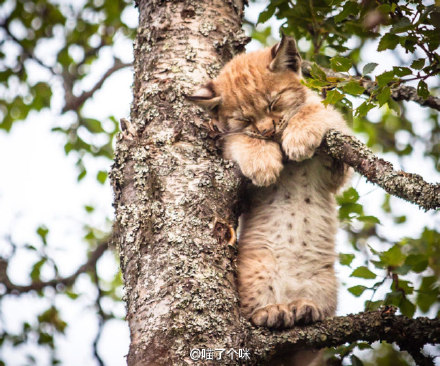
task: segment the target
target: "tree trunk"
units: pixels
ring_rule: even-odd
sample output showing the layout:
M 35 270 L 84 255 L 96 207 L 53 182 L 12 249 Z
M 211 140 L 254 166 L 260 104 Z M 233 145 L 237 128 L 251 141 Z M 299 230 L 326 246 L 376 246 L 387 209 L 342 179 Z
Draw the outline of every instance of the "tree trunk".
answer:
M 126 292 L 127 314 L 131 336 L 127 365 L 166 365 L 191 363 L 190 349 L 238 349 L 245 338 L 243 322 L 238 313 L 238 299 L 235 283 L 235 263 L 236 247 L 231 228 L 237 225 L 237 196 L 240 180 L 234 167 L 221 159 L 221 154 L 203 127 L 205 116 L 185 100 L 183 95 L 193 90 L 194 86 L 215 76 L 225 62 L 243 49 L 247 39 L 241 29 L 243 0 L 174 1 L 144 0 L 139 2 L 140 22 L 135 44 L 135 61 L 134 98 L 130 120 L 122 123 L 123 134 L 117 142 L 115 162 L 111 173 L 115 195 L 115 228 Z

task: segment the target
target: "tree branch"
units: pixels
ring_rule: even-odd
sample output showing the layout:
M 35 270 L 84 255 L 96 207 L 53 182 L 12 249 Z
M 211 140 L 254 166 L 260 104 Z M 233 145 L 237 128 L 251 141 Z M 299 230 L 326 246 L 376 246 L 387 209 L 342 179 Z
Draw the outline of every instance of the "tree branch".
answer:
M 93 96 L 94 93 L 101 88 L 106 79 L 111 76 L 115 72 L 121 69 L 133 65 L 130 63 L 124 63 L 116 57 L 113 66 L 109 68 L 93 87 L 88 91 L 83 92 L 79 97 L 75 96 L 72 91 L 73 83 L 66 81 L 67 76 L 63 75 L 64 80 L 65 98 L 65 105 L 62 110 L 62 114 L 70 110 L 76 110 L 88 99 Z
M 355 137 L 346 135 L 334 130 L 330 130 L 326 134 L 321 145 L 320 149 L 332 157 L 341 161 L 352 167 L 359 173 L 367 178 L 367 180 L 380 186 L 388 193 L 415 204 L 426 210 L 435 209 L 440 208 L 440 184 L 435 184 L 427 183 L 420 175 L 394 170 L 393 165 L 386 161 L 375 156 L 369 148 Z
M 390 343 L 395 342 L 402 350 L 406 350 L 416 361 L 418 365 L 433 365 L 432 359 L 421 354 L 423 346 L 430 343 L 440 343 L 440 319 L 431 319 L 424 317 L 410 319 L 404 316 L 398 316 L 394 315 L 395 308 L 387 308 L 383 310 L 372 312 L 364 312 L 357 314 L 330 318 L 310 326 L 302 327 L 296 327 L 292 329 L 283 331 L 276 331 L 264 328 L 252 328 L 250 341 L 247 345 L 255 356 L 262 359 L 267 359 L 271 354 L 288 348 L 289 350 L 313 348 L 317 349 L 341 345 L 346 343 L 361 340 L 371 343 L 375 341 L 386 341 Z M 265 344 L 264 349 L 259 349 L 260 344 Z
M 111 237 L 99 244 L 91 254 L 88 260 L 75 271 L 72 275 L 65 277 L 57 278 L 47 281 L 41 281 L 33 282 L 28 285 L 18 285 L 11 282 L 7 274 L 7 269 L 8 261 L 0 257 L 0 281 L 6 288 L 6 294 L 10 294 L 17 295 L 32 291 L 39 291 L 46 287 L 51 287 L 55 288 L 60 285 L 69 286 L 74 283 L 79 275 L 93 269 L 99 259 L 107 249 L 111 240 Z
M 422 106 L 426 106 L 440 111 L 440 98 L 431 96 L 425 99 L 417 94 L 417 90 L 413 87 L 405 85 L 401 85 L 391 90 L 391 95 L 394 100 L 399 101 L 403 100 L 410 101 L 417 103 Z M 352 79 L 357 80 L 362 80 L 362 85 L 365 89 L 365 93 L 368 95 L 372 94 L 374 89 L 376 86 L 376 82 L 359 77 L 355 76 L 351 76 Z M 328 77 L 333 77 L 341 79 L 347 79 L 349 75 L 342 73 L 336 72 L 330 69 L 319 67 L 325 72 Z M 302 73 L 306 76 L 311 77 L 311 72 L 312 62 L 304 60 L 302 63 Z

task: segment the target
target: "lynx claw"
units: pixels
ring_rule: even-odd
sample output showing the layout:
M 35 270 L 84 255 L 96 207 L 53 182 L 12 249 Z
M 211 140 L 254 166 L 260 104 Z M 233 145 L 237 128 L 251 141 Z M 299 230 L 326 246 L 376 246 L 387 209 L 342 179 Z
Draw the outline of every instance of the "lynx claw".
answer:
M 296 300 L 291 302 L 288 306 L 289 310 L 293 313 L 294 317 L 295 323 L 304 324 L 308 324 L 324 320 L 324 314 L 313 301 L 304 299 L 299 299 L 301 300 Z
M 294 320 L 293 313 L 288 309 L 287 305 L 281 304 L 271 304 L 273 305 L 268 305 L 255 311 L 251 318 L 252 323 L 257 326 L 265 326 L 271 328 L 288 328 L 294 326 Z

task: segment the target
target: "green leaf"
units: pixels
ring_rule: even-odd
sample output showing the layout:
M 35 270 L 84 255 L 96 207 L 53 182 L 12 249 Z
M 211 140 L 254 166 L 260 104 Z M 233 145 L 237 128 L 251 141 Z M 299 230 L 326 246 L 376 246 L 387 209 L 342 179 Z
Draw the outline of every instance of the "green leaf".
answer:
M 315 79 L 326 81 L 326 75 L 324 71 L 315 63 L 313 63 L 311 67 L 311 71 L 310 72 L 312 77 Z
M 409 18 L 405 17 L 402 17 L 399 21 L 392 26 L 391 31 L 391 32 L 396 33 L 401 33 L 406 31 L 412 28 L 413 27 Z M 387 33 L 390 34 L 392 33 Z
M 399 103 L 394 100 L 395 99 L 389 98 L 387 102 L 389 108 L 395 112 L 399 117 L 401 113 L 401 112 L 400 108 Z
M 412 72 L 409 68 L 405 67 L 393 67 L 393 70 L 394 74 L 400 77 L 401 77 L 413 74 L 412 73 Z
M 364 365 L 361 359 L 360 360 L 357 356 L 353 355 L 352 355 L 350 359 L 351 359 L 351 365 L 354 366 L 362 366 Z
M 30 276 L 33 282 L 34 281 L 39 281 L 40 279 L 40 275 L 42 266 L 46 263 L 47 259 L 48 258 L 42 258 L 34 264 L 31 271 Z
M 269 5 L 265 10 L 261 12 L 258 18 L 257 24 L 263 23 L 270 19 L 274 14 L 276 9 L 276 7 L 275 6 L 271 6 Z
M 369 343 L 365 342 L 358 342 L 356 346 L 361 350 L 370 349 L 372 349 L 372 347 Z
M 355 269 L 350 276 L 351 277 L 355 277 L 367 279 L 374 279 L 376 278 L 376 274 L 375 274 L 365 266 L 362 266 Z
M 83 207 L 85 208 L 83 209 L 85 209 L 87 213 L 90 213 L 94 211 L 95 209 L 93 206 L 87 205 Z
M 397 267 L 403 264 L 406 258 L 406 257 L 401 251 L 401 247 L 397 244 L 385 252 L 383 252 L 380 256 L 382 262 L 389 266 Z
M 359 194 L 354 187 L 350 187 L 343 192 L 343 194 L 337 197 L 337 200 L 339 204 L 346 203 L 353 203 L 357 202 L 360 196 L 359 195 Z
M 350 69 L 352 65 L 352 61 L 350 59 L 339 56 L 334 57 L 330 59 L 331 68 L 335 71 L 341 72 L 345 72 L 349 70 Z
M 412 254 L 407 257 L 404 264 L 410 266 L 412 271 L 417 273 L 421 273 L 422 272 L 427 268 L 428 264 L 428 258 L 426 255 L 418 254 Z
M 406 222 L 406 216 L 404 215 L 400 216 L 396 216 L 394 219 L 394 223 L 399 224 L 401 224 Z
M 399 36 L 396 35 L 391 33 L 386 33 L 381 39 L 378 46 L 377 51 L 383 51 L 387 49 L 395 49 L 400 40 Z
M 343 91 L 349 94 L 355 95 L 359 95 L 363 93 L 365 90 L 366 89 L 362 86 L 360 84 L 358 81 L 352 81 L 343 86 Z
M 440 300 L 439 297 L 439 288 L 437 282 L 437 278 L 434 276 L 423 277 L 421 284 L 418 291 L 417 298 L 417 304 L 421 311 L 425 313 L 429 311 L 431 307 L 435 302 Z
M 354 254 L 349 254 L 339 253 L 339 260 L 341 265 L 350 266 L 355 256 Z
M 362 75 L 366 75 L 374 71 L 375 69 L 378 65 L 377 63 L 367 63 L 363 68 Z
M 363 210 L 363 206 L 357 203 L 344 203 L 340 206 L 339 211 L 339 216 L 340 220 L 344 220 L 345 219 L 350 220 L 355 217 L 362 214 Z
M 366 301 L 365 304 L 365 310 L 370 311 L 374 311 L 380 308 L 384 303 L 384 301 L 383 300 L 380 300 L 376 301 Z
M 398 282 L 394 281 L 393 282 L 391 287 L 393 290 L 402 291 L 406 294 L 404 295 L 409 295 L 413 294 L 414 290 L 413 285 L 410 281 L 404 280 L 400 278 L 398 278 Z
M 363 293 L 367 288 L 367 287 L 361 285 L 358 285 L 348 288 L 348 291 L 354 295 L 354 296 L 358 297 L 362 295 Z
M 356 109 L 356 116 L 360 118 L 366 116 L 369 110 L 373 109 L 375 104 L 365 101 Z
M 401 302 L 403 298 L 404 297 L 402 292 L 400 291 L 392 291 L 386 294 L 385 303 L 387 305 L 392 305 L 397 307 L 400 306 Z
M 392 71 L 388 71 L 376 76 L 376 80 L 378 84 L 378 86 L 382 87 L 387 85 L 389 83 L 394 80 L 394 72 Z
M 39 333 L 38 344 L 45 345 L 49 345 L 52 349 L 53 347 L 53 336 L 49 334 L 44 332 L 41 332 Z
M 416 307 L 415 306 L 415 305 L 406 298 L 403 298 L 399 306 L 399 308 L 403 315 L 408 316 L 406 317 L 412 318 L 415 312 Z
M 376 224 L 380 224 L 380 220 L 377 217 L 369 215 L 370 216 L 364 216 L 362 215 L 357 218 L 359 221 L 371 223 Z
M 78 298 L 79 296 L 80 295 L 76 293 L 71 291 L 66 291 L 65 293 L 70 299 L 74 300 Z
M 100 121 L 95 119 L 90 118 L 86 118 L 82 120 L 82 123 L 85 128 L 92 133 L 101 133 L 106 131 L 103 129 Z
M 325 100 L 322 102 L 326 105 L 331 104 L 335 104 L 344 98 L 344 97 L 345 96 L 335 89 L 336 90 L 332 90 L 328 91 Z
M 421 80 L 420 80 L 417 87 L 417 94 L 425 99 L 429 97 L 430 93 L 429 92 L 428 87 L 425 81 Z
M 97 174 L 97 178 L 98 182 L 101 182 L 99 183 L 104 184 L 106 181 L 108 174 L 106 171 L 99 171 Z
M 411 65 L 412 68 L 415 69 L 420 70 L 424 67 L 425 63 L 425 59 L 423 58 L 419 58 L 421 59 L 414 60 Z
M 36 231 L 37 233 L 40 237 L 44 245 L 47 245 L 47 235 L 49 232 L 49 230 L 46 226 L 42 225 L 43 226 L 39 226 Z
M 86 175 L 87 174 L 87 170 L 84 168 L 82 168 L 77 178 L 77 180 L 78 182 L 82 180 Z
M 334 22 L 339 23 L 346 20 L 348 16 L 358 14 L 361 5 L 354 1 L 347 1 L 344 5 L 344 6 L 341 12 L 334 17 Z
M 38 111 L 44 108 L 45 107 L 49 107 L 50 105 L 51 98 L 52 94 L 52 90 L 50 86 L 46 83 L 40 82 L 36 83 L 31 89 L 31 93 L 33 96 L 33 100 L 31 104 L 32 108 Z

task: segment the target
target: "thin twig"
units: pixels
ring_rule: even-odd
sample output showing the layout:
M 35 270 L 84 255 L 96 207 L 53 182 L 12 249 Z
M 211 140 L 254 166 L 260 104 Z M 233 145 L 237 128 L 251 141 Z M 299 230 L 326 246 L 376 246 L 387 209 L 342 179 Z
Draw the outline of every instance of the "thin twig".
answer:
M 7 269 L 8 261 L 0 257 L 0 282 L 6 287 L 6 294 L 20 295 L 21 294 L 32 291 L 39 291 L 47 287 L 55 288 L 60 285 L 68 287 L 74 283 L 79 275 L 93 269 L 98 260 L 107 249 L 111 239 L 111 237 L 98 245 L 95 250 L 91 253 L 90 258 L 71 275 L 66 277 L 57 278 L 47 281 L 37 281 L 27 285 L 18 285 L 11 282 L 7 274 Z

